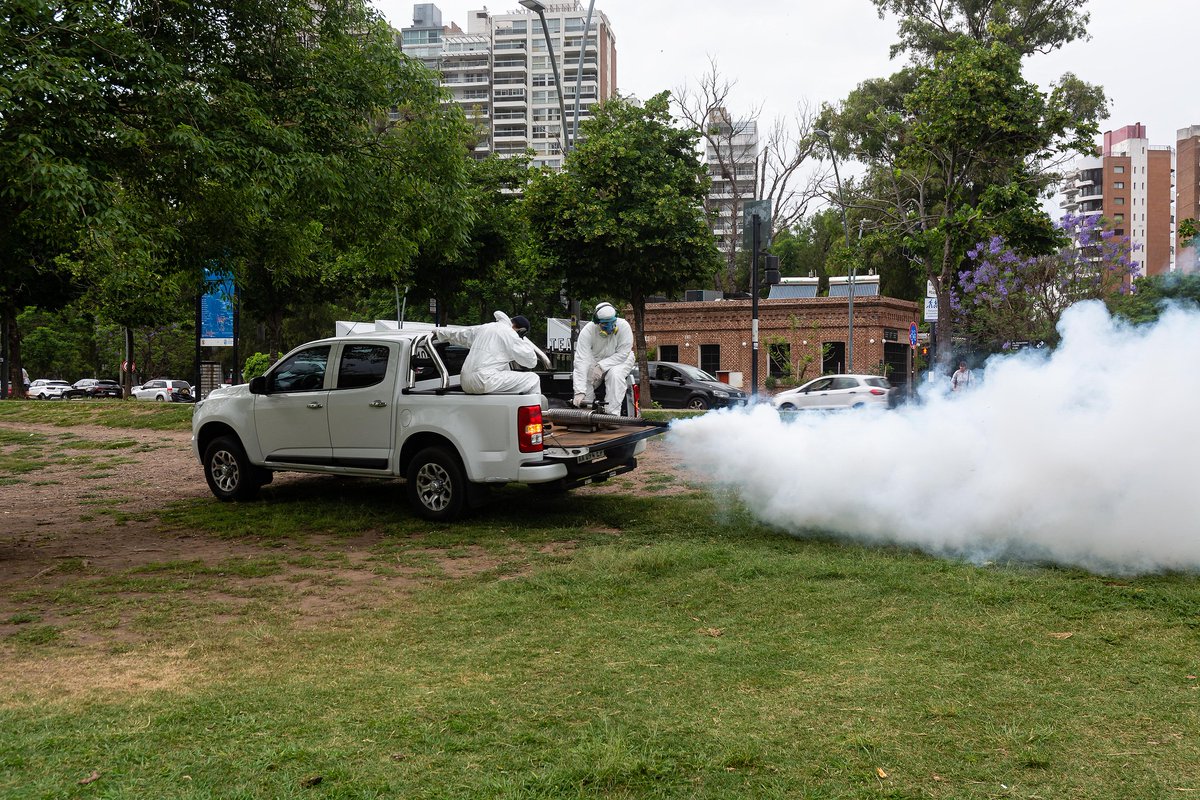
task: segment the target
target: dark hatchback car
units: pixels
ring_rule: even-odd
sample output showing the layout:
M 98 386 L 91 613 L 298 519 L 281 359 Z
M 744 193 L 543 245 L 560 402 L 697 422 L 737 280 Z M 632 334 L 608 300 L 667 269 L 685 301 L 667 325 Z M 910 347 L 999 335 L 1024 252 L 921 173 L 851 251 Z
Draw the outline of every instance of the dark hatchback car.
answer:
M 647 365 L 651 380 L 650 389 L 652 401 L 663 408 L 683 408 L 697 410 L 742 405 L 747 402 L 746 394 L 697 367 L 681 363 L 650 361 Z
M 110 380 L 99 380 L 90 388 L 90 396 L 94 398 L 115 398 L 119 399 L 123 397 L 123 390 L 121 386 L 118 382 Z

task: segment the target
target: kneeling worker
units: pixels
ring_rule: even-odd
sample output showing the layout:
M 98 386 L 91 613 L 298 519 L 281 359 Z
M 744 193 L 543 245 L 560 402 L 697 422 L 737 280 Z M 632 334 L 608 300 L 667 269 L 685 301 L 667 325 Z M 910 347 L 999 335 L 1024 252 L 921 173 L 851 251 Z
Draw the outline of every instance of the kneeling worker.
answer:
M 525 337 L 529 329 L 529 322 L 523 315 L 510 319 L 502 310 L 494 312 L 495 322 L 458 329 L 436 329 L 435 336 L 440 340 L 471 348 L 460 372 L 460 383 L 465 393 L 478 394 L 501 393 L 534 394 L 541 393 L 540 379 L 537 374 L 512 370 L 509 362 L 516 362 L 520 367 L 533 368 L 541 358 L 549 366 L 547 357 Z
M 596 387 L 603 383 L 605 387 L 605 414 L 620 415 L 622 402 L 626 392 L 627 380 L 635 365 L 632 330 L 628 322 L 618 317 L 615 307 L 611 303 L 603 302 L 596 306 L 593 318 L 579 334 L 575 347 L 572 381 L 575 407 L 583 407 L 594 403 Z

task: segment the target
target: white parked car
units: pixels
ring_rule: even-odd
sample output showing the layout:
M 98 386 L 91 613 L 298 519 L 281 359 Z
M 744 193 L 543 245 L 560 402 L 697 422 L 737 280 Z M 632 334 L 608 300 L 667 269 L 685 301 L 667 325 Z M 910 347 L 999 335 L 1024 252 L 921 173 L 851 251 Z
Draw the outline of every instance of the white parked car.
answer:
M 59 380 L 40 379 L 33 381 L 26 393 L 28 397 L 44 400 L 47 399 L 62 399 L 64 391 L 72 389 L 72 385 L 65 381 Z
M 135 400 L 143 400 L 188 402 L 193 402 L 194 399 L 190 384 L 185 380 L 155 379 L 133 388 L 131 394 Z
M 772 401 L 776 408 L 782 411 L 806 409 L 839 409 L 869 407 L 888 408 L 891 402 L 894 389 L 885 377 L 871 375 L 844 374 L 823 376 L 796 388 L 775 394 Z

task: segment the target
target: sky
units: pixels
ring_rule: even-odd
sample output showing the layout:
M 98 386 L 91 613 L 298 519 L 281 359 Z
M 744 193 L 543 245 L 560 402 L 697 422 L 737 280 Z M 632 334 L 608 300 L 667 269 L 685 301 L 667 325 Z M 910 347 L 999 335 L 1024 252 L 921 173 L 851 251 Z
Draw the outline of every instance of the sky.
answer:
M 870 0 L 745 0 L 740 3 L 712 0 L 596 0 L 596 10 L 606 13 L 616 38 L 619 92 L 644 99 L 660 91 L 695 86 L 714 59 L 721 74 L 735 83 L 730 110 L 736 117 L 762 107 L 761 122 L 792 115 L 798 106 L 839 102 L 862 80 L 889 75 L 902 65 L 888 58 L 889 47 L 896 41 L 896 18 L 879 19 Z M 1057 52 L 1027 59 L 1026 76 L 1046 89 L 1068 70 L 1089 82 L 1103 85 L 1110 99 L 1110 114 L 1101 131 L 1139 122 L 1146 124 L 1151 144 L 1174 146 L 1177 129 L 1200 124 L 1200 100 L 1194 92 L 1196 41 L 1200 28 L 1200 4 L 1192 0 L 1090 0 L 1090 41 L 1073 43 Z M 521 9 L 516 0 L 500 5 L 447 0 L 439 3 L 444 23 L 456 22 L 465 30 L 468 10 L 486 8 L 496 14 Z M 412 25 L 412 1 L 374 0 L 378 8 L 396 28 Z

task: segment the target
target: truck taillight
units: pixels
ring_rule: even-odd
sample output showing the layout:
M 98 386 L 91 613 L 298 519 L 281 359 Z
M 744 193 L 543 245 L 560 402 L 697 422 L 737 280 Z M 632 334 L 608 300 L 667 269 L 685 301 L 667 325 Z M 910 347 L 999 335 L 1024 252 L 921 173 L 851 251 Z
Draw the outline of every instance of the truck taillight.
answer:
M 870 389 L 870 394 L 876 396 L 881 396 L 886 394 L 885 390 L 877 388 Z
M 543 451 L 543 426 L 541 409 L 540 405 L 518 407 L 518 439 L 519 451 L 523 453 L 538 452 Z

